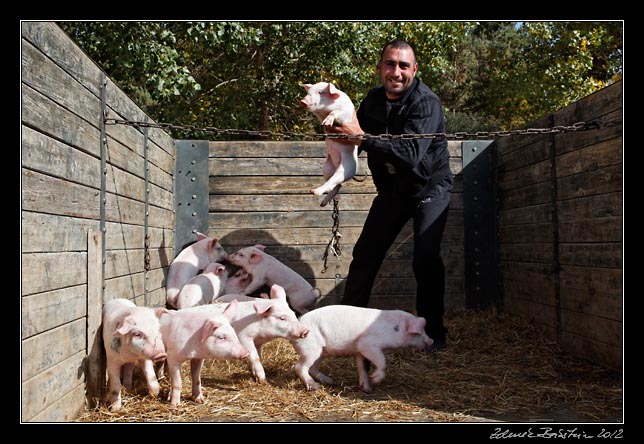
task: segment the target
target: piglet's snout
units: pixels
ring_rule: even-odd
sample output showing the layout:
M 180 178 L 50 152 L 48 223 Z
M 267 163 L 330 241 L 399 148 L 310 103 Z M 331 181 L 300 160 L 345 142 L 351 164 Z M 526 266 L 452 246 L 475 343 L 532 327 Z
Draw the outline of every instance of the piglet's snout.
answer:
M 166 359 L 167 358 L 167 354 L 162 352 L 160 353 L 159 353 L 152 358 L 154 362 L 158 362 Z

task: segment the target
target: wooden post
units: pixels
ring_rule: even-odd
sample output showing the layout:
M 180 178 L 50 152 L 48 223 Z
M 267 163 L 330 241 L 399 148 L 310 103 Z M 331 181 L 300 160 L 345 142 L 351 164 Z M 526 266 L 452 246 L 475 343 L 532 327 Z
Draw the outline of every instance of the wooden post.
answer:
M 106 360 L 103 345 L 101 328 L 103 303 L 102 275 L 103 271 L 102 262 L 102 232 L 89 229 L 88 234 L 87 305 L 87 354 L 85 370 L 86 382 L 86 399 L 89 407 L 94 408 L 100 401 L 104 394 L 106 382 Z

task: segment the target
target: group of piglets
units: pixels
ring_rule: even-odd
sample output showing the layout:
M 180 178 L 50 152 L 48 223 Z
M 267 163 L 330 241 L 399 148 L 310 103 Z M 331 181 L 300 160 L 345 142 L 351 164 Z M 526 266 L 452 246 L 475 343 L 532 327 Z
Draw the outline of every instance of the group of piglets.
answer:
M 261 245 L 243 248 L 229 255 L 217 240 L 198 233 L 198 241 L 183 250 L 170 265 L 166 282 L 168 308 L 141 307 L 126 299 L 115 299 L 106 303 L 103 310 L 103 339 L 107 359 L 109 409 L 115 411 L 121 408 L 121 372 L 126 389 L 131 389 L 134 365 L 141 367 L 150 396 L 156 397 L 160 390 L 153 363 L 165 361 L 171 384 L 168 399 L 173 406 L 179 405 L 182 386 L 181 363 L 190 360 L 193 401 L 203 402 L 200 373 L 205 359 L 248 359 L 254 376 L 258 382 L 266 383 L 266 376 L 260 359 L 262 346 L 277 337 L 289 340 L 300 357 L 294 369 L 308 390 L 320 388 L 318 382 L 328 384 L 332 379 L 320 372 L 319 365 L 325 355 L 356 355 L 360 389 L 371 393 L 371 386 L 384 380 L 385 358 L 384 353 L 406 347 L 423 348 L 432 344 L 432 340 L 424 333 L 425 319 L 400 310 L 382 310 L 341 305 L 332 305 L 316 308 L 318 300 L 311 285 L 294 271 L 267 253 Z M 241 267 L 232 279 L 228 280 L 224 261 Z M 264 286 L 270 287 L 270 295 L 248 296 Z M 371 363 L 373 371 L 369 377 L 366 361 Z

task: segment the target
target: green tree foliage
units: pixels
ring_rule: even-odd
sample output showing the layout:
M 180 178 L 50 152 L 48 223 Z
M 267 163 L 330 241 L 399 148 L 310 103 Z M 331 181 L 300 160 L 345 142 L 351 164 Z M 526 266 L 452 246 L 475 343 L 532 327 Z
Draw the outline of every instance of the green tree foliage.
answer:
M 305 92 L 299 84 L 330 80 L 349 95 L 357 106 L 370 88 L 379 84 L 375 69 L 383 43 L 396 38 L 404 38 L 415 46 L 420 76 L 440 96 L 444 104 L 449 131 L 479 131 L 519 127 L 607 85 L 622 75 L 622 22 L 450 22 L 61 22 L 61 26 L 115 82 L 157 121 L 223 128 L 303 132 L 320 130 L 317 120 L 298 106 Z

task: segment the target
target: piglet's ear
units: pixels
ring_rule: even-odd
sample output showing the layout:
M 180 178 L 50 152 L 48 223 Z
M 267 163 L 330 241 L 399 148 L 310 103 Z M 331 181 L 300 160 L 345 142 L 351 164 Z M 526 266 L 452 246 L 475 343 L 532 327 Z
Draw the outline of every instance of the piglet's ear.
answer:
M 275 284 L 274 283 L 271 287 L 270 292 L 271 299 L 286 299 L 286 296 L 284 288 L 279 285 Z
M 213 238 L 213 240 L 208 243 L 208 249 L 211 250 L 216 247 L 217 243 L 218 243 L 218 239 L 217 238 Z
M 120 335 L 122 336 L 127 334 L 132 328 L 135 324 L 134 320 L 133 320 L 132 316 L 126 316 L 121 322 L 118 326 L 118 327 L 114 333 L 114 335 Z
M 336 87 L 331 83 L 329 83 L 327 89 L 328 94 L 333 98 L 336 99 L 338 98 L 340 94 Z
M 308 91 L 313 85 L 311 84 L 300 84 L 304 89 Z
M 225 266 L 221 265 L 223 266 L 217 266 L 215 270 L 215 274 L 217 275 L 221 275 L 225 270 Z
M 222 324 L 209 319 L 204 322 L 202 329 L 201 340 L 202 342 L 206 341 L 215 330 L 222 325 Z
M 262 318 L 269 316 L 272 305 L 271 305 L 264 303 L 259 302 L 254 304 L 253 305 L 253 306 L 257 314 Z
M 259 254 L 257 253 L 252 253 L 249 258 L 249 263 L 252 264 L 256 264 L 262 261 L 262 256 Z
M 169 314 L 170 312 L 166 308 L 162 307 L 157 307 L 159 308 L 155 308 L 154 312 L 157 318 L 159 318 L 164 314 Z
M 255 246 L 254 244 L 254 247 L 262 251 L 265 251 L 265 246 L 260 244 L 256 244 Z
M 200 241 L 207 238 L 207 235 L 204 234 L 200 232 L 196 232 L 198 242 L 199 241 Z
M 230 302 L 226 308 L 223 313 L 228 319 L 232 320 L 234 317 L 238 308 L 238 303 L 237 299 L 234 299 L 234 300 Z
M 426 322 L 424 318 L 418 317 L 414 317 L 416 318 L 408 319 L 407 324 L 407 333 L 414 334 L 421 334 L 423 333 Z

